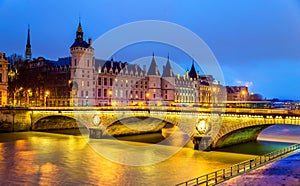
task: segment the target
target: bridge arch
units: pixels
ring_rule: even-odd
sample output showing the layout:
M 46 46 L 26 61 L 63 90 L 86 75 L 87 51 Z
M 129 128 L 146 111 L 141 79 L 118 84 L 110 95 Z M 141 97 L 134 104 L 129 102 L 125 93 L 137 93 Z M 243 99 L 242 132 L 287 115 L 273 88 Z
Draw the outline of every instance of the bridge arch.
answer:
M 300 125 L 298 121 L 292 121 L 284 119 L 264 118 L 260 119 L 255 119 L 249 120 L 245 122 L 240 122 L 239 125 L 233 125 L 229 127 L 228 124 L 222 127 L 219 132 L 215 139 L 214 138 L 211 147 L 214 149 L 237 144 L 244 143 L 252 141 L 256 141 L 260 133 L 267 128 L 274 125 Z
M 261 132 L 272 125 L 267 124 L 265 125 L 258 125 L 249 127 L 241 128 L 232 131 L 219 138 L 216 140 L 215 141 L 213 145 L 213 148 L 219 148 L 223 147 L 228 146 L 239 144 L 257 140 L 257 138 Z
M 166 126 L 170 127 L 175 125 L 171 123 L 170 122 L 165 120 L 165 118 L 156 117 L 136 116 L 129 116 L 131 117 L 126 117 L 120 118 L 111 123 L 107 126 L 106 127 L 106 135 L 112 135 L 116 136 L 127 135 L 141 134 L 146 133 L 152 133 L 162 131 L 160 130 Z
M 59 115 L 51 115 L 49 116 L 41 117 L 34 121 L 31 126 L 31 130 L 44 130 L 61 129 L 65 129 L 84 128 L 89 128 L 80 121 L 79 120 L 69 116 Z

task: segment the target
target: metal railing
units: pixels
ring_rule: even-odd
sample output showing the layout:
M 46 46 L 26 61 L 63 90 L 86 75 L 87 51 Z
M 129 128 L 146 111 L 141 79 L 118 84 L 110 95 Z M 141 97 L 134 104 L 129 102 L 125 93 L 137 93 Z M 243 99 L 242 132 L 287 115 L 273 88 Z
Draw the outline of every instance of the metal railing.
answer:
M 286 154 L 295 150 L 300 149 L 300 144 L 296 144 L 291 146 L 280 149 L 264 155 L 262 155 L 253 159 L 247 160 L 237 164 L 235 164 L 230 167 L 215 171 L 205 175 L 177 184 L 176 186 L 187 185 L 185 186 L 196 185 L 215 185 L 231 178 L 246 172 L 254 169 L 269 162 Z

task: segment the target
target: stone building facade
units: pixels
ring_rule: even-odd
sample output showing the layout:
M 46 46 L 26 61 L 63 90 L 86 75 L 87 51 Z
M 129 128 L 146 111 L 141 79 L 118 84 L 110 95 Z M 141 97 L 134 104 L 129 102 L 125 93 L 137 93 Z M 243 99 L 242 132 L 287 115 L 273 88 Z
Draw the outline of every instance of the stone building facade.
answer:
M 210 75 L 201 75 L 197 73 L 193 62 L 189 71 L 182 75 L 174 75 L 169 56 L 161 72 L 160 72 L 153 54 L 149 67 L 145 66 L 141 67 L 136 64 L 132 64 L 125 62 L 110 60 L 103 60 L 95 59 L 91 39 L 84 41 L 84 34 L 80 21 L 76 32 L 76 38 L 70 48 L 71 57 L 60 58 L 56 61 L 46 59 L 41 57 L 31 59 L 30 29 L 28 32 L 28 37 L 26 47 L 26 60 L 15 63 L 10 70 L 11 78 L 12 84 L 12 94 L 19 93 L 12 99 L 21 105 L 36 106 L 80 106 L 123 105 L 175 105 L 183 106 L 188 105 L 211 106 L 218 103 L 219 101 L 223 101 L 227 91 L 233 99 L 245 99 L 247 92 L 241 96 L 237 97 L 232 94 L 229 87 L 225 88 Z M 7 78 L 3 77 L 3 81 L 7 82 Z M 7 66 L 8 62 L 3 62 Z M 18 78 L 14 78 L 17 73 Z
M 4 106 L 8 104 L 7 100 L 8 96 L 8 67 L 9 63 L 5 55 L 5 54 L 0 52 L 0 106 Z

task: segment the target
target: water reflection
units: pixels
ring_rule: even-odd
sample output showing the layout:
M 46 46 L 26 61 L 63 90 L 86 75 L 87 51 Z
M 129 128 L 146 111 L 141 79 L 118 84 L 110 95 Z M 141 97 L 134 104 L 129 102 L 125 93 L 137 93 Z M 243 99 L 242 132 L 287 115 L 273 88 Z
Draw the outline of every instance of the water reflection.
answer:
M 82 136 L 74 136 L 33 132 L 22 132 L 18 133 L 1 134 L 1 139 L 5 139 L 0 143 L 0 153 L 3 157 L 0 164 L 0 179 L 2 184 L 21 185 L 25 184 L 32 185 L 36 184 L 47 185 L 76 185 L 80 184 L 91 185 L 141 185 L 145 184 L 150 185 L 173 185 L 177 183 L 211 171 L 214 169 L 218 169 L 243 160 L 249 159 L 252 155 L 241 155 L 237 154 L 229 156 L 229 153 L 217 152 L 205 152 L 195 151 L 190 148 L 184 148 L 167 160 L 150 166 L 127 166 L 114 163 L 104 158 L 95 152 L 86 142 Z M 165 150 L 174 147 L 161 145 L 161 152 L 157 151 L 156 154 L 148 154 L 148 158 L 154 157 Z M 107 145 L 111 143 L 108 138 L 104 140 L 99 140 L 99 147 Z M 116 149 L 115 152 L 110 151 L 121 158 L 128 158 L 126 153 L 118 154 Z M 135 143 L 135 145 L 141 144 L 137 142 L 125 142 L 128 143 Z M 112 150 L 113 146 L 109 149 Z
M 0 134 L 0 179 L 2 185 L 109 185 L 172 185 L 218 169 L 224 168 L 236 163 L 252 158 L 257 154 L 266 153 L 288 145 L 287 143 L 280 143 L 260 141 L 256 143 L 243 144 L 218 151 L 205 152 L 199 151 L 194 151 L 190 146 L 194 145 L 190 142 L 173 156 L 166 160 L 149 166 L 128 166 L 115 163 L 106 159 L 94 151 L 82 136 L 77 136 L 36 132 L 22 132 L 18 133 L 12 133 Z M 128 143 L 133 145 L 146 147 L 152 145 L 147 142 L 156 143 L 162 140 L 161 133 L 149 134 L 150 135 L 122 137 L 118 138 L 123 143 Z M 90 141 L 100 148 L 105 148 L 108 152 L 121 159 L 129 158 L 125 149 L 115 149 L 114 141 L 107 139 L 94 139 Z M 178 142 L 170 140 L 169 144 L 160 145 L 157 151 L 144 152 L 146 158 L 153 158 L 168 150 L 175 148 L 170 145 Z M 123 141 L 131 139 L 133 141 Z

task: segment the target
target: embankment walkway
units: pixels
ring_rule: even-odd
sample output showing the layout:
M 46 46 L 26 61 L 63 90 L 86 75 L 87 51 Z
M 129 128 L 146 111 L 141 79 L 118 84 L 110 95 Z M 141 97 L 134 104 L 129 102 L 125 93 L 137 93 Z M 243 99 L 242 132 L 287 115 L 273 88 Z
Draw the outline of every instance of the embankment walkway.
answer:
M 231 179 L 219 184 L 221 186 L 231 185 L 233 186 L 237 185 L 242 186 L 262 186 L 260 185 L 269 186 L 281 186 L 285 185 L 294 186 L 300 186 L 300 150 L 298 150 L 297 153 L 266 165 L 257 169 L 251 171 Z

